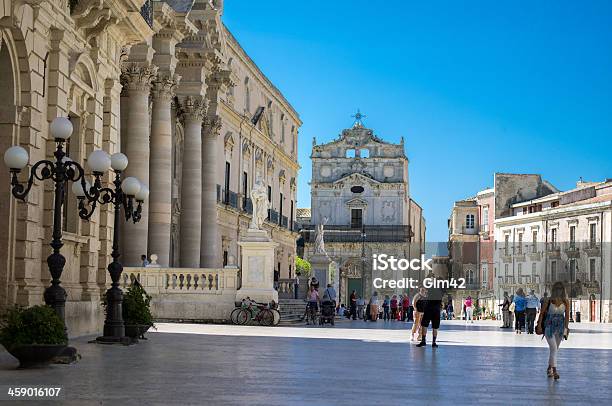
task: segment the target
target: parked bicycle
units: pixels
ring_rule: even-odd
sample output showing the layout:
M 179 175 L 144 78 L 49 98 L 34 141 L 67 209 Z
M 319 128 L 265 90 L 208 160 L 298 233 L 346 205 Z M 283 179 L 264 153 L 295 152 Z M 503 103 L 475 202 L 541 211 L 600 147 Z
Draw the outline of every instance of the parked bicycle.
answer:
M 238 325 L 243 325 L 253 321 L 257 322 L 261 325 L 266 326 L 278 325 L 280 321 L 281 317 L 276 304 L 272 303 L 271 305 L 255 302 L 247 298 L 240 303 L 240 306 L 235 308 L 230 315 L 231 322 Z

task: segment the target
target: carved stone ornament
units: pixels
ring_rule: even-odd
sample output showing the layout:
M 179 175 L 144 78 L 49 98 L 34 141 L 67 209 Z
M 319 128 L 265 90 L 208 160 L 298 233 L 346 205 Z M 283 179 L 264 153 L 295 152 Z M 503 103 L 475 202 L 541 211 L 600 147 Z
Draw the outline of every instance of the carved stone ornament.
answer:
M 149 92 L 151 88 L 152 82 L 156 78 L 158 67 L 156 66 L 144 66 L 138 63 L 126 63 L 122 65 L 121 82 L 124 91 L 144 91 Z
M 179 84 L 181 77 L 180 75 L 176 75 L 172 76 L 167 74 L 159 74 L 156 79 L 152 83 L 152 96 L 154 100 L 162 99 L 168 101 L 170 101 L 174 96 L 174 91 L 177 85 Z
M 186 120 L 190 120 L 203 121 L 206 111 L 206 102 L 204 98 L 200 96 L 186 96 L 182 101 L 181 105 L 181 109 Z

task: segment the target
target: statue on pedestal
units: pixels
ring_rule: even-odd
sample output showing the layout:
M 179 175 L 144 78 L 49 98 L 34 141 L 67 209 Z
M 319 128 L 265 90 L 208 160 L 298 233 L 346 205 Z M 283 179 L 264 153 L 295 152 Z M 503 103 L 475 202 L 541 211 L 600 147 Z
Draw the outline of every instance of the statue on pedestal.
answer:
M 248 229 L 261 230 L 262 225 L 268 215 L 269 204 L 268 200 L 267 191 L 260 174 L 257 174 L 256 180 L 250 193 L 252 202 L 253 212 L 252 219 Z
M 327 255 L 324 245 L 324 227 L 328 220 L 328 219 L 329 218 L 325 217 L 322 222 L 321 224 L 317 225 L 317 229 L 316 236 L 315 240 L 314 253 L 317 254 Z

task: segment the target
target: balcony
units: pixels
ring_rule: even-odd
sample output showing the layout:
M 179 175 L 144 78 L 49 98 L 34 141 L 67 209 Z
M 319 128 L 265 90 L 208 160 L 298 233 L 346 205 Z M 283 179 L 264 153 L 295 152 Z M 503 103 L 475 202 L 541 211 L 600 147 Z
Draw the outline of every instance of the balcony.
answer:
M 392 226 L 364 226 L 363 229 L 365 236 L 362 237 L 362 228 L 352 228 L 348 225 L 325 225 L 325 242 L 404 242 L 411 242 L 411 232 L 410 227 L 406 225 Z M 315 225 L 308 225 L 304 227 L 305 233 L 304 232 L 305 243 L 314 242 L 316 233 Z
M 238 201 L 239 201 L 237 193 L 227 189 L 223 188 L 219 185 L 217 185 L 217 202 L 229 207 L 231 207 L 237 210 L 238 208 Z
M 555 259 L 559 259 L 560 257 L 560 247 L 558 243 L 554 242 L 550 242 L 549 244 L 548 242 L 546 249 L 549 257 Z
M 467 235 L 477 235 L 478 233 L 478 227 L 470 227 L 462 226 L 462 234 Z
M 268 218 L 267 220 L 271 223 L 275 224 L 279 224 L 279 213 L 272 209 L 268 209 Z
M 288 217 L 286 216 L 280 216 L 280 222 L 279 224 L 281 227 L 288 228 Z
M 601 253 L 599 244 L 595 242 L 589 242 L 584 249 L 584 251 L 588 257 L 599 257 Z
M 575 242 L 569 242 L 565 247 L 564 251 L 568 258 L 579 258 L 580 256 L 580 250 L 578 246 L 577 246 Z

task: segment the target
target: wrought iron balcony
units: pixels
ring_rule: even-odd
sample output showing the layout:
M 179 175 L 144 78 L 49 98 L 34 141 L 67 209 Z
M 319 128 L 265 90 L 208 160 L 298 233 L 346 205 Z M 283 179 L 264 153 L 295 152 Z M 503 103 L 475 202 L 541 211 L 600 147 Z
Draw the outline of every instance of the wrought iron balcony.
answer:
M 243 197 L 242 200 L 242 211 L 248 214 L 252 214 L 253 212 L 252 202 L 250 198 L 246 197 Z
M 288 228 L 288 217 L 286 216 L 281 216 L 280 219 L 280 223 L 281 227 Z
M 268 221 L 274 224 L 278 224 L 279 220 L 279 213 L 272 209 L 269 209 L 268 212 Z
M 233 208 L 238 209 L 238 194 L 232 191 L 221 187 L 217 184 L 217 201 L 220 203 Z

